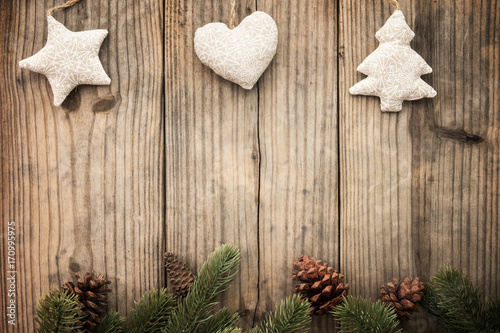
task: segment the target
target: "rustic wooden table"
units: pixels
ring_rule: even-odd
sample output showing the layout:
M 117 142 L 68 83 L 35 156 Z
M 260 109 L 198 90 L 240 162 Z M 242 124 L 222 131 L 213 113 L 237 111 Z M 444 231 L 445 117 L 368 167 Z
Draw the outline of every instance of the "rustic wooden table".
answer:
M 221 79 L 199 62 L 192 48 L 195 29 L 212 21 L 229 21 L 230 0 L 87 0 L 54 16 L 72 30 L 104 28 L 110 30 L 99 55 L 112 80 L 111 87 L 82 86 L 73 91 L 62 107 L 53 107 L 51 89 L 45 77 L 19 68 L 17 62 L 43 48 L 46 36 L 45 10 L 61 1 L 5 0 L 0 1 L 1 214 L 0 332 L 34 332 L 34 309 L 41 294 L 69 279 L 73 273 L 93 269 L 106 273 L 112 282 L 111 307 L 125 313 L 144 292 L 165 285 L 162 255 L 165 250 L 174 252 L 196 269 L 220 243 L 234 243 L 243 251 L 239 277 L 221 301 L 243 313 L 242 326 L 248 327 L 292 291 L 291 265 L 299 254 L 311 254 L 342 270 L 351 286 L 352 294 L 376 298 L 379 284 L 394 277 L 417 276 L 427 280 L 443 263 L 451 263 L 467 273 L 491 295 L 500 293 L 500 210 L 500 0 L 401 0 L 401 7 L 416 36 L 411 46 L 433 67 L 435 73 L 422 77 L 438 91 L 438 97 L 404 104 L 402 113 L 381 113 L 378 98 L 350 96 L 347 89 L 363 77 L 355 68 L 379 45 L 374 35 L 392 13 L 392 8 L 383 0 L 244 0 L 236 2 L 239 20 L 257 9 L 271 14 L 278 24 L 280 38 L 277 55 L 255 89 L 248 91 Z M 7 325 L 6 222 L 17 222 L 17 326 Z M 436 329 L 423 314 L 406 326 L 409 332 L 430 332 Z M 334 332 L 333 319 L 314 319 L 314 332 Z

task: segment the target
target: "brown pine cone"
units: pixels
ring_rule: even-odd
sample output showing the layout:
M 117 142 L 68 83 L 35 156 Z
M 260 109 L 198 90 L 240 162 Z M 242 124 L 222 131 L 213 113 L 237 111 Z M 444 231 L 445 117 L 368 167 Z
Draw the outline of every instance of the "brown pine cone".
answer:
M 105 288 L 106 285 L 112 283 L 101 274 L 97 275 L 94 271 L 85 273 L 83 279 L 77 274 L 75 274 L 77 281 L 76 285 L 71 281 L 64 284 L 62 288 L 72 293 L 78 295 L 77 305 L 83 307 L 78 313 L 83 318 L 77 323 L 83 327 L 82 332 L 91 332 L 100 322 L 100 318 L 106 313 L 108 302 L 107 296 L 106 294 L 112 290 Z
M 418 310 L 417 303 L 422 299 L 424 286 L 419 278 L 412 279 L 407 276 L 403 281 L 399 281 L 399 279 L 394 279 L 386 284 L 380 286 L 380 299 L 387 305 L 394 307 L 399 319 L 409 320 L 412 316 L 411 312 Z
M 343 275 L 333 269 L 326 264 L 309 256 L 303 255 L 298 258 L 294 263 L 294 271 L 291 279 L 300 281 L 301 283 L 295 287 L 294 292 L 302 294 L 302 299 L 308 299 L 311 303 L 311 312 L 315 315 L 321 315 L 330 311 L 332 307 L 342 302 L 342 297 L 348 294 L 349 284 L 342 284 Z
M 182 297 L 186 296 L 188 292 L 190 287 L 194 281 L 194 275 L 189 267 L 184 263 L 178 259 L 178 257 L 171 253 L 165 253 L 164 257 L 167 274 L 172 290 L 175 294 Z

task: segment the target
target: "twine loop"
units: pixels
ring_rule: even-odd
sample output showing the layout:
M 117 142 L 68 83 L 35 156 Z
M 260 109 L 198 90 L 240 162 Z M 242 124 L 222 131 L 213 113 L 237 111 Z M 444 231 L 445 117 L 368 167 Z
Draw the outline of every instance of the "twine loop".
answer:
M 232 7 L 230 21 L 230 29 L 234 29 L 235 28 L 234 21 L 235 23 L 236 13 L 236 0 L 232 0 Z
M 64 8 L 68 8 L 72 6 L 81 1 L 82 0 L 70 0 L 65 3 L 59 6 L 54 7 L 49 9 L 47 12 L 47 16 L 52 16 L 53 13 L 59 10 Z
M 396 10 L 400 10 L 400 6 L 397 0 L 387 0 L 388 2 L 396 7 Z

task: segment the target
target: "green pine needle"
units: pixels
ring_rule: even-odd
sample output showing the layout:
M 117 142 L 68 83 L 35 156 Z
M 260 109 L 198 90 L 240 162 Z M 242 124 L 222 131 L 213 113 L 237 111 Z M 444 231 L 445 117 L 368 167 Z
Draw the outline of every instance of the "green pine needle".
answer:
M 301 300 L 300 295 L 295 295 L 286 299 L 282 302 L 280 306 L 276 306 L 274 313 L 271 313 L 259 326 L 250 331 L 253 333 L 287 333 L 306 332 L 306 326 L 311 322 L 310 310 L 310 306 L 309 302 Z
M 60 291 L 55 290 L 45 295 L 42 299 L 40 299 L 36 312 L 36 317 L 35 319 L 39 326 L 37 331 L 40 333 L 54 333 L 71 332 L 82 327 L 78 325 L 78 321 L 83 318 L 78 315 L 78 311 L 82 309 L 77 304 L 78 298 L 78 294 L 71 294 L 64 290 Z
M 349 296 L 346 298 L 344 297 L 343 303 L 335 307 L 332 312 L 331 312 L 342 326 L 340 332 L 373 333 L 392 333 L 401 332 L 401 329 L 396 329 L 399 323 L 394 309 L 385 305 L 379 300 L 375 304 L 366 299 Z
M 484 304 L 481 290 L 472 284 L 470 277 L 464 276 L 455 268 L 446 265 L 433 276 L 432 283 L 425 283 L 424 296 L 421 305 L 445 331 L 457 333 L 476 332 L 493 332 L 500 331 L 500 299 L 490 299 Z
M 445 331 L 449 332 L 453 332 L 457 328 L 450 321 L 446 314 L 446 309 L 441 307 L 440 306 L 441 297 L 433 284 L 426 282 L 424 284 L 424 295 L 420 303 L 420 304 L 427 312 L 436 323 L 442 327 Z M 459 331 L 456 333 L 463 332 L 465 331 Z
M 117 312 L 109 312 L 101 319 L 101 323 L 95 328 L 93 332 L 96 333 L 118 333 L 122 332 L 123 326 L 125 319 Z
M 239 315 L 231 310 L 224 307 L 215 314 L 209 318 L 200 330 L 199 333 L 213 333 L 224 332 L 228 330 L 230 331 L 236 329 L 238 324 Z
M 202 267 L 193 284 L 192 284 L 186 297 L 180 301 L 178 306 L 172 315 L 171 319 L 163 331 L 166 333 L 190 333 L 197 332 L 210 317 L 211 312 L 217 303 L 215 300 L 217 295 L 223 292 L 229 288 L 229 284 L 236 277 L 237 271 L 240 261 L 240 251 L 233 245 L 223 245 L 212 253 Z
M 481 315 L 483 311 L 482 295 L 480 289 L 474 287 L 469 276 L 465 277 L 455 268 L 449 266 L 445 266 L 433 276 L 433 281 L 439 296 L 439 308 L 446 309 L 445 313 L 451 324 L 455 326 L 455 331 L 462 330 L 470 332 L 479 330 L 482 326 L 481 319 Z
M 164 289 L 158 290 L 152 290 L 144 296 L 137 302 L 134 303 L 134 307 L 131 311 L 129 321 L 126 327 L 126 333 L 144 333 L 161 332 L 162 328 L 166 326 L 169 319 L 177 304 L 176 299 Z
M 239 328 L 225 328 L 225 329 L 217 331 L 217 333 L 240 333 L 243 331 Z
M 500 331 L 500 297 L 498 297 L 493 299 L 489 299 L 486 303 L 485 313 L 486 317 L 486 321 L 493 330 L 495 330 Z

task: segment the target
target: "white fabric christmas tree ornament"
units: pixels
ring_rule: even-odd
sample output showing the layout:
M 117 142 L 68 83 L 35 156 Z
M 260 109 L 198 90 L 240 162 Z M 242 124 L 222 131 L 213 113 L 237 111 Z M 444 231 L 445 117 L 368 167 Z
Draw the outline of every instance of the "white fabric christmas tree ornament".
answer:
M 363 61 L 357 70 L 368 77 L 355 85 L 349 90 L 352 95 L 369 95 L 381 97 L 381 111 L 397 112 L 402 110 L 402 104 L 404 100 L 417 100 L 425 97 L 432 98 L 437 94 L 433 88 L 422 80 L 419 76 L 431 73 L 432 69 L 421 56 L 412 49 L 409 44 L 415 35 L 408 25 L 401 10 L 396 10 L 383 27 L 377 32 L 376 37 L 380 43 L 379 47 Z
M 19 62 L 20 67 L 29 69 L 35 72 L 40 73 L 45 75 L 49 81 L 54 95 L 54 102 L 55 106 L 60 106 L 69 93 L 77 86 L 82 84 L 97 85 L 108 85 L 111 81 L 103 68 L 98 56 L 100 46 L 107 35 L 109 31 L 103 29 L 78 32 L 72 32 L 51 16 L 48 16 L 48 36 L 46 45 L 36 54 Z
M 251 89 L 256 83 L 268 66 L 276 53 L 278 40 L 278 30 L 275 21 L 266 13 L 257 11 L 244 19 L 239 26 L 233 29 L 228 28 L 224 23 L 210 23 L 196 30 L 194 41 L 195 51 L 201 62 L 211 68 L 217 74 L 228 80 L 237 84 L 246 89 Z

